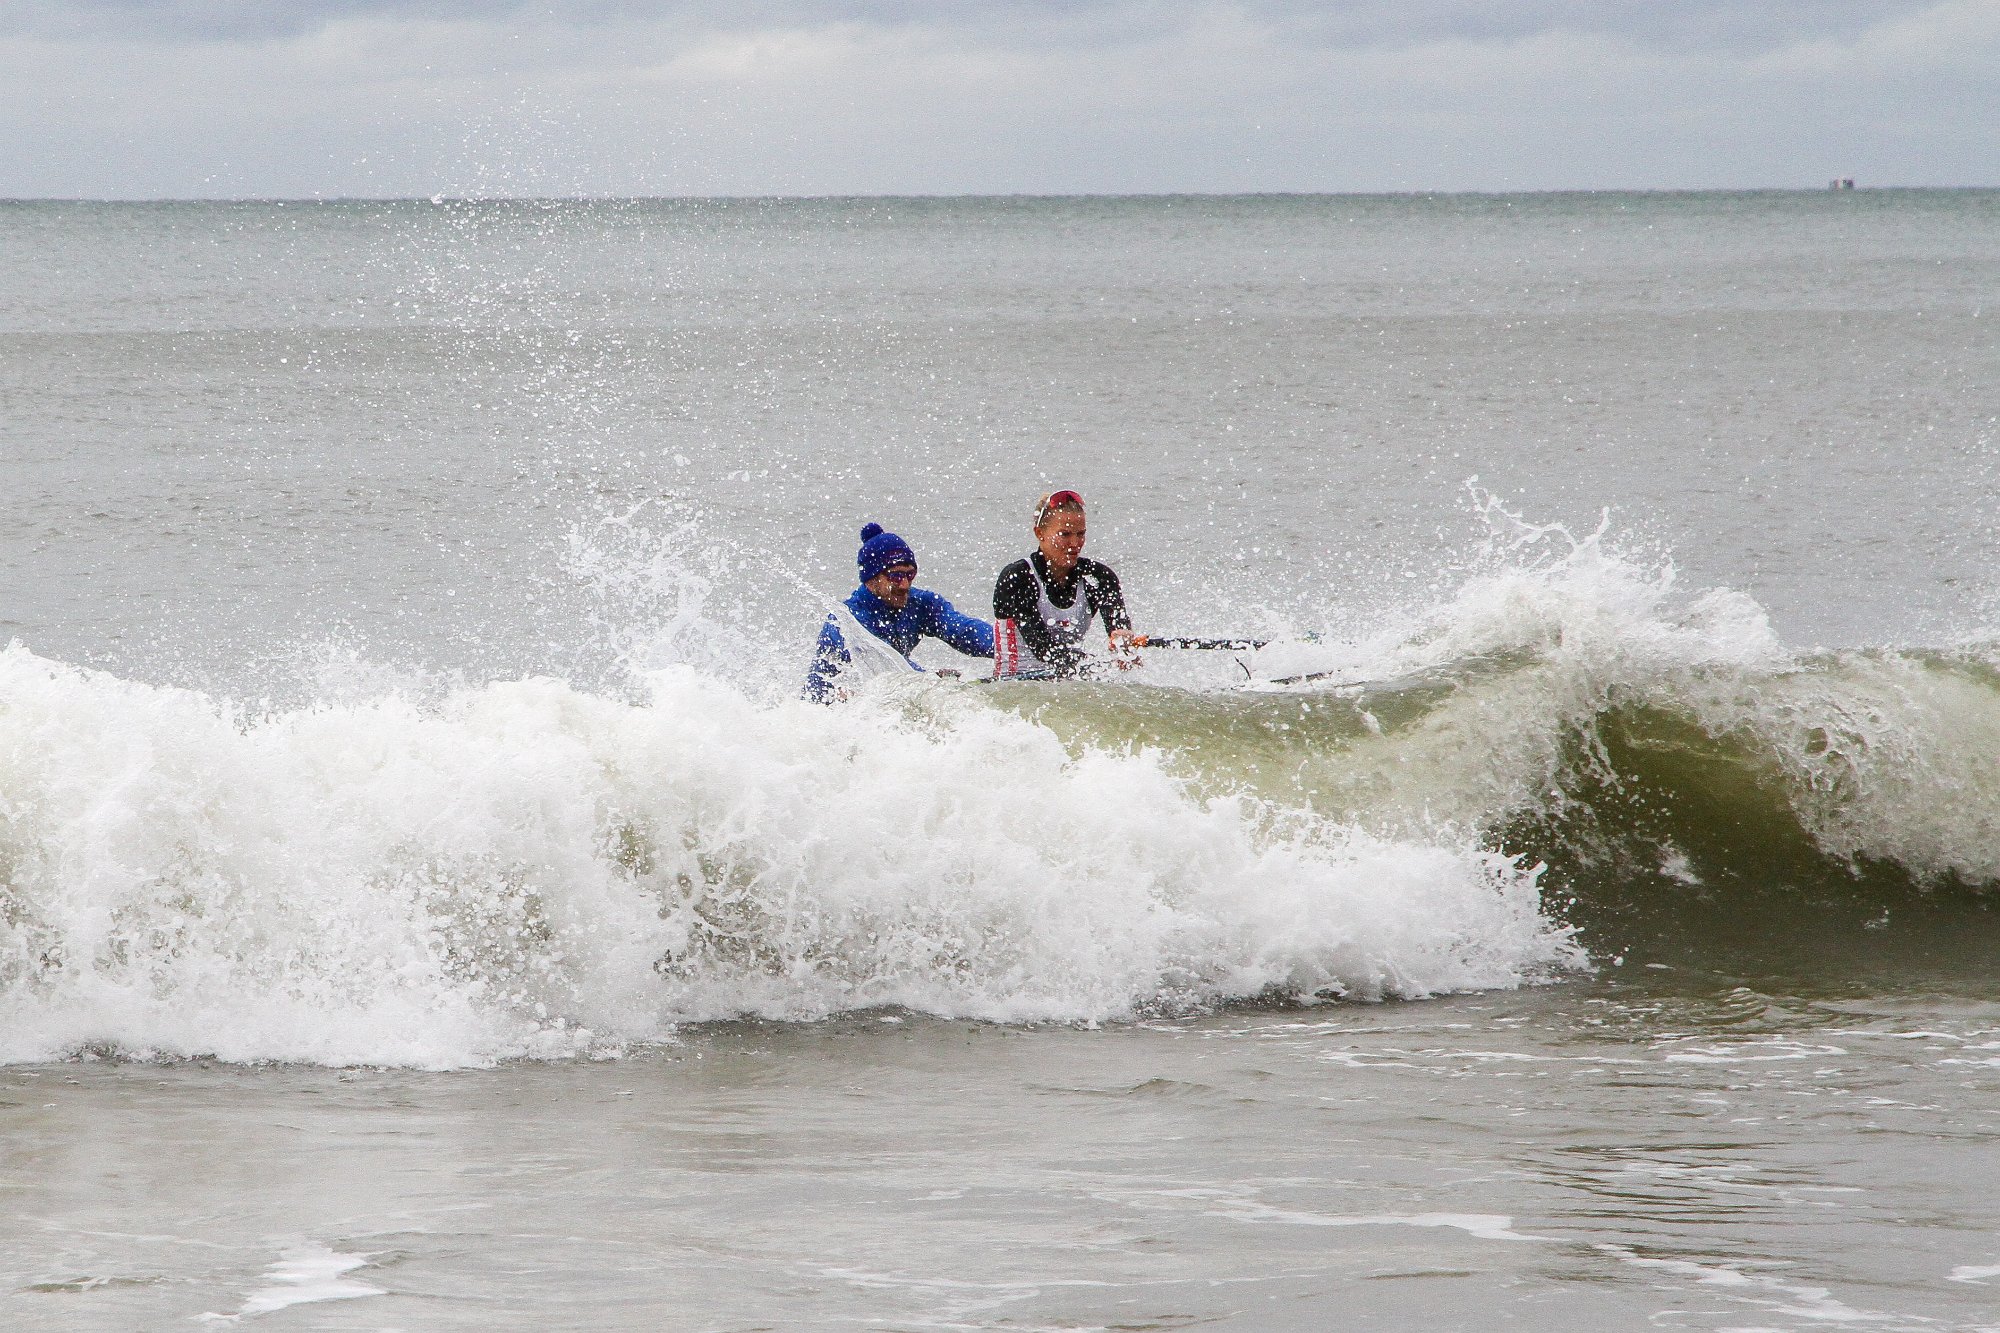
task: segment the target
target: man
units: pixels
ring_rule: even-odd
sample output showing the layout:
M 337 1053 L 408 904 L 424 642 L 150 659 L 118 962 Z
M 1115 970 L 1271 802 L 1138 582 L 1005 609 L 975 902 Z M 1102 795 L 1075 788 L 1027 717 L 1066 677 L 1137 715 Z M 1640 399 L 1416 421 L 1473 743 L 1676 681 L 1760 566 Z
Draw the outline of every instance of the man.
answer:
M 861 584 L 844 602 L 857 625 L 890 647 L 913 670 L 921 669 L 907 659 L 922 637 L 933 637 L 968 655 L 991 658 L 994 646 L 992 628 L 986 622 L 961 614 L 941 595 L 913 587 L 917 569 L 915 557 L 906 541 L 871 522 L 862 529 L 857 561 Z M 805 697 L 816 702 L 831 702 L 845 696 L 838 679 L 851 666 L 854 654 L 847 643 L 839 618 L 830 614 L 822 628 L 804 689 Z
M 1072 676 L 1078 674 L 1087 655 L 1084 636 L 1094 616 L 1107 630 L 1108 645 L 1122 667 L 1133 664 L 1132 649 L 1144 646 L 1144 638 L 1133 633 L 1118 578 L 1109 566 L 1081 556 L 1087 533 L 1083 499 L 1074 490 L 1060 490 L 1039 500 L 1032 529 L 1038 550 L 1000 571 L 993 600 L 995 620 L 1001 623 L 998 675 Z M 1010 621 L 1014 634 L 1005 632 Z

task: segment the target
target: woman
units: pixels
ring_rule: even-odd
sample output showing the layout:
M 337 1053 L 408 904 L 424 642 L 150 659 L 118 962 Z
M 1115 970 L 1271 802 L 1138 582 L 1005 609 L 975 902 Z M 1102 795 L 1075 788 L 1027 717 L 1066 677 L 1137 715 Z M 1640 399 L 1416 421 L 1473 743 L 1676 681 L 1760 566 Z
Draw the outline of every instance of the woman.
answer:
M 1083 643 L 1092 618 L 1103 623 L 1112 652 L 1125 655 L 1145 641 L 1133 633 L 1117 575 L 1109 566 L 1081 556 L 1087 536 L 1083 499 L 1074 490 L 1059 490 L 1039 500 L 1032 529 L 1039 549 L 1027 558 L 1013 562 L 1000 572 L 994 593 L 996 675 L 1075 676 L 1088 655 Z M 1120 665 L 1131 665 L 1132 658 L 1123 657 Z

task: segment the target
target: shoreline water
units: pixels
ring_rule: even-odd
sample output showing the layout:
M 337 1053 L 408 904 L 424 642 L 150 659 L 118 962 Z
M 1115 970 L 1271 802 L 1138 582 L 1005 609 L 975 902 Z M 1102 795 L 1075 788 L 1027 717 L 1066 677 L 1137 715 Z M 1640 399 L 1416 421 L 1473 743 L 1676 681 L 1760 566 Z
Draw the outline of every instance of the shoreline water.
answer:
M 442 1074 L 89 1064 L 6 1071 L 10 1099 L 49 1102 L 12 1137 L 39 1177 L 15 1183 L 17 1216 L 38 1225 L 7 1248 L 8 1306 L 37 1328 L 160 1327 L 304 1294 L 273 1276 L 287 1262 L 353 1284 L 308 1306 L 315 1328 L 527 1328 L 572 1318 L 594 1328 L 800 1326 L 837 1319 L 867 1327 L 1310 1327 L 1334 1308 L 1360 1327 L 1457 1326 L 1548 1311 L 1606 1328 L 1847 1318 L 1885 1327 L 1979 1327 L 1993 1254 L 1981 1204 L 1940 1181 L 1977 1170 L 1991 1134 L 1993 993 L 1941 1023 L 1935 1006 L 1689 989 L 1641 969 L 1644 986 L 1607 981 L 1421 1002 L 1227 1014 L 1102 1029 L 993 1027 L 884 1014 L 809 1025 L 721 1025 L 621 1061 Z M 1830 1126 L 1871 1127 L 1870 1153 L 1828 1152 Z

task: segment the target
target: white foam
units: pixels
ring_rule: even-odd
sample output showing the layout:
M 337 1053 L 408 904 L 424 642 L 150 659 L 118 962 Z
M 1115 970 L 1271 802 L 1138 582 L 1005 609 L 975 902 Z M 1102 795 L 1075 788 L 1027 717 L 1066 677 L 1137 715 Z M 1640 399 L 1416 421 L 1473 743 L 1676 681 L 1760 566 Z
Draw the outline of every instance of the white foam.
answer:
M 1098 1021 L 1261 994 L 1408 996 L 1517 984 L 1581 960 L 1565 935 L 1540 915 L 1535 873 L 1458 835 L 1393 840 L 1245 798 L 1201 799 L 1150 755 L 1066 750 L 1051 731 L 961 690 L 891 682 L 842 709 L 760 701 L 686 666 L 657 672 L 641 705 L 538 678 L 453 690 L 423 706 L 398 693 L 252 717 L 197 693 L 155 688 L 43 660 L 17 647 L 0 654 L 0 850 L 8 886 L 0 922 L 0 1060 L 38 1060 L 97 1045 L 132 1054 L 448 1067 L 522 1056 L 560 1056 L 670 1037 L 676 1023 L 749 1014 L 796 1020 L 880 1005 L 999 1020 Z
M 1457 1230 L 1479 1239 L 1506 1241 L 1530 1241 L 1547 1239 L 1515 1230 L 1511 1216 L 1496 1214 L 1467 1214 L 1445 1213 L 1336 1215 L 1311 1213 L 1240 1201 L 1223 1214 L 1236 1220 L 1320 1227 L 1398 1227 Z
M 1761 1040 L 1691 1044 L 1668 1053 L 1662 1058 L 1668 1063 L 1731 1065 L 1777 1062 L 1791 1062 L 1814 1058 L 1838 1057 L 1847 1054 L 1843 1048 L 1780 1038 Z
M 1908 1326 L 1910 1322 L 1898 1315 L 1859 1309 L 1839 1300 L 1830 1289 L 1789 1282 L 1771 1274 L 1748 1271 L 1753 1265 L 1648 1258 L 1623 1245 L 1601 1244 L 1595 1248 L 1632 1266 L 1691 1280 L 1698 1285 L 1727 1294 L 1726 1298 L 1751 1308 L 1792 1319 L 1849 1325 Z
M 236 1322 L 244 1318 L 272 1313 L 302 1304 L 353 1299 L 385 1294 L 383 1289 L 343 1276 L 370 1262 L 364 1257 L 339 1253 L 323 1246 L 311 1245 L 285 1250 L 279 1262 L 271 1266 L 266 1274 L 270 1284 L 249 1294 L 236 1314 L 205 1313 L 197 1318 L 205 1322 Z

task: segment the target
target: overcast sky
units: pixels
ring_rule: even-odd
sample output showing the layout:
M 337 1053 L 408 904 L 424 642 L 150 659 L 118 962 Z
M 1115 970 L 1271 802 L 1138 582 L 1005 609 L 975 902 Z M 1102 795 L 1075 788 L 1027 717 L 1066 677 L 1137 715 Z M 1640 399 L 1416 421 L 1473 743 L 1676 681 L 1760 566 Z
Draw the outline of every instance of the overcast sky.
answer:
M 0 197 L 245 197 L 1509 190 L 1822 186 L 1839 175 L 1870 185 L 2000 185 L 2000 0 L 812 0 L 14 0 L 0 0 Z

